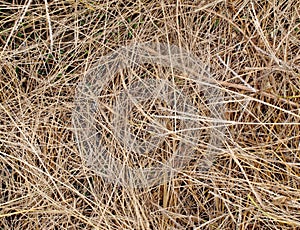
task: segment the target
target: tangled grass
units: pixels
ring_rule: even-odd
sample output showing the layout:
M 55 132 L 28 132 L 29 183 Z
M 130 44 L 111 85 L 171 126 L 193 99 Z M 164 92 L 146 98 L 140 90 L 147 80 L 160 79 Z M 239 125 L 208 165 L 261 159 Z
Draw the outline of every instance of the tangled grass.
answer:
M 300 4 L 298 0 L 284 1 L 250 1 L 171 1 L 104 1 L 72 0 L 54 1 L 0 1 L 0 182 L 0 229 L 300 229 L 300 223 L 300 64 Z M 72 118 L 76 88 L 93 66 L 97 65 L 99 58 L 121 47 L 143 42 L 166 43 L 181 47 L 197 56 L 210 70 L 224 94 L 224 104 L 226 139 L 208 171 L 200 171 L 197 166 L 207 147 L 207 141 L 200 139 L 195 151 L 198 155 L 180 170 L 175 177 L 159 185 L 142 188 L 134 188 L 108 183 L 85 163 L 75 139 Z M 163 76 L 180 79 L 177 84 L 182 87 L 188 85 L 189 76 L 158 66 L 147 66 L 136 70 L 157 78 Z M 118 144 L 118 139 L 107 138 L 107 143 L 116 150 L 115 155 L 133 167 L 140 163 L 146 167 L 149 156 L 133 156 L 127 161 L 124 146 Z M 199 116 L 209 119 L 201 92 L 190 82 L 191 99 L 200 112 Z M 122 85 L 122 72 L 111 82 L 111 91 Z M 165 158 L 172 152 L 171 145 L 165 144 Z M 140 122 L 138 128 L 142 129 L 141 118 L 137 115 L 139 111 L 133 111 L 134 118 Z M 162 155 L 152 156 L 157 161 L 163 161 Z M 133 69 L 125 71 L 128 76 L 134 76 Z M 212 125 L 204 121 L 208 129 Z

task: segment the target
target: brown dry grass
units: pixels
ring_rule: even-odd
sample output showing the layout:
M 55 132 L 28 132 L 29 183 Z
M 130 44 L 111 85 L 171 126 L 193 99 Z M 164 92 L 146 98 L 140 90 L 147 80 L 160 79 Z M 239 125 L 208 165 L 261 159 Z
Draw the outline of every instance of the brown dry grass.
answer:
M 47 1 L 14 1 L 0 1 L 0 185 L 0 229 L 300 229 L 300 69 L 300 2 L 296 0 L 260 1 L 223 1 L 99 1 L 77 0 Z M 199 172 L 193 167 L 187 167 L 173 180 L 160 186 L 142 189 L 131 189 L 119 187 L 106 183 L 85 165 L 79 154 L 74 138 L 71 114 L 74 108 L 74 98 L 76 85 L 98 58 L 123 45 L 144 41 L 163 42 L 181 46 L 199 56 L 204 63 L 209 63 L 213 71 L 219 79 L 224 91 L 235 100 L 227 105 L 227 120 L 232 121 L 227 127 L 230 132 L 228 147 L 217 158 L 213 166 L 207 173 Z M 243 81 L 255 88 L 257 92 L 251 92 Z

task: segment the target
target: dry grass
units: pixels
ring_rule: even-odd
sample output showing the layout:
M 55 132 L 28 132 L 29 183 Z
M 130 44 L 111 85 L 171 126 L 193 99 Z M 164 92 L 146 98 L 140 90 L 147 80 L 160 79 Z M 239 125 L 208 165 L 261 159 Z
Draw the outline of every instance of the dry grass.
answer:
M 25 0 L 0 1 L 0 181 L 0 229 L 300 229 L 300 30 L 300 2 L 296 0 L 286 1 L 222 1 L 99 1 L 77 0 L 49 1 Z M 203 63 L 209 64 L 225 94 L 227 129 L 226 142 L 208 172 L 198 171 L 195 163 L 182 169 L 174 179 L 159 186 L 137 189 L 106 183 L 100 176 L 86 166 L 75 141 L 71 116 L 74 109 L 74 99 L 76 86 L 100 57 L 122 46 L 145 41 L 170 43 L 182 47 L 200 58 Z M 201 154 L 201 144 L 197 153 Z

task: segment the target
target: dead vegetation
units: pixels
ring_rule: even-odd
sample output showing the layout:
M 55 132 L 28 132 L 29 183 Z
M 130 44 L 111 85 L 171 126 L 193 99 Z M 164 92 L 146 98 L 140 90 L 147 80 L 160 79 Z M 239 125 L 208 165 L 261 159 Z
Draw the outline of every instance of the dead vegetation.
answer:
M 300 229 L 300 50 L 300 4 L 298 0 L 284 1 L 223 1 L 90 1 L 86 0 L 40 1 L 31 0 L 25 1 L 0 1 L 0 185 L 0 229 Z M 88 167 L 79 152 L 73 131 L 72 116 L 76 86 L 84 77 L 89 69 L 96 64 L 99 58 L 122 46 L 144 42 L 158 42 L 177 45 L 192 53 L 210 68 L 223 92 L 226 117 L 226 140 L 208 172 L 197 171 L 197 159 L 184 166 L 172 180 L 166 181 L 161 185 L 138 189 L 108 183 L 100 176 Z M 156 76 L 166 74 L 166 69 L 154 66 L 149 68 L 147 74 Z M 197 106 L 201 106 L 200 93 L 191 88 L 192 96 Z M 122 158 L 122 145 L 118 145 L 116 140 L 112 140 L 111 146 L 119 147 L 119 154 Z M 204 147 L 201 141 L 196 151 L 201 159 Z M 131 164 L 138 159 L 133 156 Z M 117 75 L 114 83 L 118 83 Z

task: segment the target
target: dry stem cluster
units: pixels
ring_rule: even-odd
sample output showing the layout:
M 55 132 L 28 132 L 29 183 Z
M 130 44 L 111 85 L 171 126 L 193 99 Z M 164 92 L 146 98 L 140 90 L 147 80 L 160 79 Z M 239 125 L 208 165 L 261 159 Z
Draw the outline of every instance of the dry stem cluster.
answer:
M 249 0 L 180 1 L 171 0 L 157 1 L 116 1 L 65 0 L 61 1 L 14 0 L 0 2 L 0 217 L 0 229 L 300 229 L 300 49 L 300 2 L 296 0 L 286 1 Z M 144 42 L 158 42 L 176 45 L 192 53 L 208 66 L 224 95 L 226 139 L 208 171 L 200 171 L 196 164 L 207 148 L 207 141 L 199 139 L 195 153 L 199 154 L 180 170 L 174 178 L 160 185 L 143 188 L 122 187 L 106 181 L 86 165 L 75 140 L 72 119 L 77 85 L 100 58 L 123 46 Z M 181 88 L 188 86 L 192 102 L 201 112 L 199 116 L 209 119 L 201 93 L 191 82 L 188 75 L 158 66 L 149 66 L 145 69 L 137 70 L 155 78 L 169 75 Z M 124 145 L 120 145 L 115 137 L 107 137 L 105 142 L 116 150 L 115 155 L 126 163 Z M 159 155 L 153 157 L 158 161 L 163 161 L 172 151 L 171 145 L 162 145 Z M 112 92 L 122 85 L 122 74 L 115 76 L 107 93 Z M 128 162 L 133 168 L 140 159 L 144 168 L 148 156 L 131 156 Z M 142 129 L 142 118 L 137 115 L 131 119 Z M 127 74 L 135 75 L 131 70 Z M 107 99 L 106 104 L 113 103 Z

